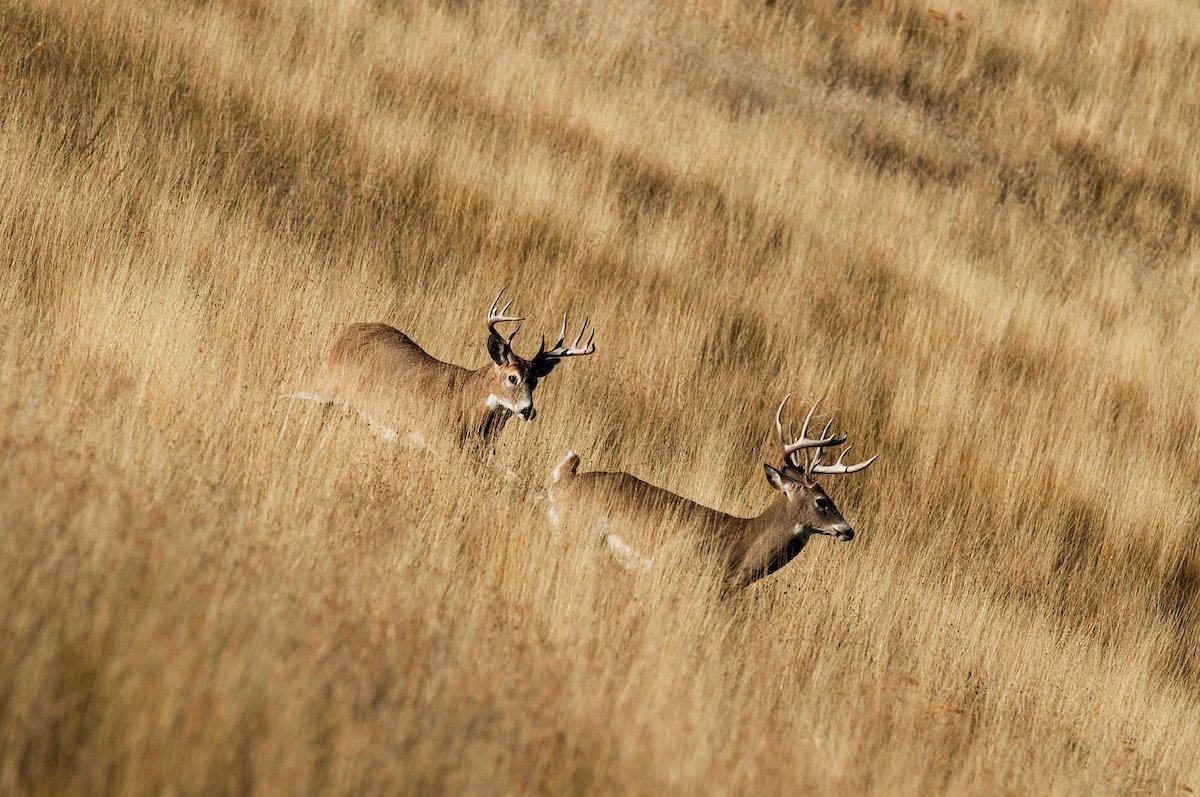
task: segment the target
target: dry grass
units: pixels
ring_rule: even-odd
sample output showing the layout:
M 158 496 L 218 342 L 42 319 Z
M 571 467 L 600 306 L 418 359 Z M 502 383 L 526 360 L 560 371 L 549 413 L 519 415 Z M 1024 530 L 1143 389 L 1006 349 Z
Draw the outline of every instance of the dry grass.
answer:
M 9 0 L 0 7 L 0 388 L 0 792 L 606 792 L 1167 792 L 1200 789 L 1200 407 L 1197 249 L 1200 227 L 1200 12 L 1185 2 L 958 3 L 929 9 L 906 2 L 716 3 L 448 3 L 107 0 Z M 723 604 L 702 565 L 631 581 L 586 540 L 554 537 L 535 498 L 548 468 L 571 446 L 593 467 L 620 467 L 731 512 L 759 509 L 770 497 L 761 475 L 773 405 L 784 391 L 828 396 L 877 466 L 830 489 L 861 534 L 853 545 L 814 544 L 782 572 Z M 600 328 L 598 356 L 562 366 L 540 391 L 540 420 L 506 430 L 499 455 L 521 484 L 385 446 L 351 415 L 277 400 L 347 322 L 387 319 L 448 360 L 483 362 L 482 310 L 502 283 L 547 327 L 563 307 L 589 312 Z

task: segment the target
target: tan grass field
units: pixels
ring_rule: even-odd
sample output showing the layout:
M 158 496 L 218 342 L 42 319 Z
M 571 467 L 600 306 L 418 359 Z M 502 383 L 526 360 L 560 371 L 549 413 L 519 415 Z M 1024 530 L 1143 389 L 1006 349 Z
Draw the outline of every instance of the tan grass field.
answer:
M 1200 284 L 1200 8 L 1183 0 L 1028 2 L 589 3 L 258 0 L 2 0 L 0 25 L 0 793 L 1094 793 L 1187 793 L 1200 789 Z M 548 469 L 571 447 L 589 468 L 623 469 L 728 512 L 757 512 L 772 498 L 760 465 L 776 459 L 770 416 L 786 391 L 836 407 L 862 453 L 883 455 L 867 473 L 826 482 L 859 537 L 849 545 L 818 538 L 788 567 L 724 602 L 705 562 L 679 563 L 636 580 L 612 565 L 590 536 L 552 533 L 539 498 Z M 594 319 L 599 353 L 561 366 L 538 392 L 539 419 L 506 428 L 497 455 L 519 478 L 386 445 L 351 413 L 277 398 L 303 384 L 337 330 L 354 321 L 392 322 L 444 360 L 485 363 L 483 312 L 500 285 L 547 331 L 565 308 Z

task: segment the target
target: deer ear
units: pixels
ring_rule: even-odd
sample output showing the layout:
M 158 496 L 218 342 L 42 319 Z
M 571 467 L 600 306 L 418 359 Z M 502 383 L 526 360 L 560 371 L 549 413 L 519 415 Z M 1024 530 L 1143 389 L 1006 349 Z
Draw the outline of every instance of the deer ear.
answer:
M 540 379 L 547 376 L 561 360 L 544 357 L 534 358 L 530 363 L 530 373 L 533 377 Z
M 770 465 L 764 463 L 764 470 L 766 478 L 769 484 L 776 489 L 782 491 L 784 490 L 784 478 L 781 472 Z
M 493 333 L 489 335 L 487 346 L 490 357 L 496 365 L 503 365 L 508 361 L 511 354 L 511 348 L 508 342 L 498 335 Z

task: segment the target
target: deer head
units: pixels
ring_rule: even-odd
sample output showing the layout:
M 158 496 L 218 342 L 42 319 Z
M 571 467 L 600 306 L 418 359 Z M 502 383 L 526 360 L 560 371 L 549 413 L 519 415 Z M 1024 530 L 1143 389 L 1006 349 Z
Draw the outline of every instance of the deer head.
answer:
M 843 450 L 833 465 L 821 464 L 823 447 L 842 445 L 846 439 L 845 435 L 830 435 L 832 417 L 826 424 L 821 434 L 815 438 L 809 438 L 809 425 L 820 402 L 815 403 L 806 416 L 799 437 L 792 437 L 789 430 L 785 433 L 782 415 L 790 395 L 785 397 L 778 408 L 775 421 L 776 429 L 782 449 L 784 466 L 778 469 L 769 464 L 764 464 L 765 475 L 770 485 L 782 493 L 784 512 L 796 535 L 807 533 L 833 536 L 842 541 L 851 541 L 854 536 L 853 528 L 842 516 L 832 500 L 816 480 L 817 475 L 849 474 L 863 470 L 875 461 L 878 455 L 855 465 L 846 465 L 843 461 L 850 447 Z M 801 458 L 800 451 L 810 450 L 814 453 L 807 461 Z
M 487 344 L 488 351 L 493 363 L 488 380 L 489 392 L 486 403 L 490 409 L 504 408 L 526 421 L 533 420 L 536 414 L 533 402 L 533 393 L 541 379 L 546 378 L 560 361 L 568 357 L 589 355 L 595 352 L 593 329 L 585 344 L 583 339 L 588 332 L 588 319 L 584 321 L 579 333 L 570 346 L 566 346 L 568 318 L 564 312 L 560 333 L 554 345 L 547 349 L 544 335 L 537 354 L 532 359 L 524 359 L 515 353 L 511 344 L 520 329 L 520 323 L 526 318 L 509 315 L 512 299 L 500 308 L 501 290 L 489 309 L 487 325 L 489 334 Z M 516 322 L 518 326 L 506 337 L 497 330 L 497 324 Z

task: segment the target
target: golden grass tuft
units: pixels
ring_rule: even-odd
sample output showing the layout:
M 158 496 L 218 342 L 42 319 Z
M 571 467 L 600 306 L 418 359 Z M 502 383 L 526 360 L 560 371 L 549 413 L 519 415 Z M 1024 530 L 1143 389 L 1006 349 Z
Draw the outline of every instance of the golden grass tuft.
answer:
M 923 5 L 900 0 L 749 3 L 311 3 L 306 0 L 10 0 L 0 10 L 0 576 L 0 792 L 298 792 L 1163 792 L 1200 789 L 1200 394 L 1196 372 L 1200 160 L 1200 12 L 1184 2 Z M 770 414 L 783 392 L 830 398 L 863 451 L 884 455 L 868 473 L 829 484 L 860 536 L 852 545 L 813 544 L 788 568 L 724 603 L 702 562 L 630 580 L 590 540 L 552 534 L 536 497 L 550 467 L 571 447 L 589 468 L 621 468 L 726 511 L 755 512 L 770 498 L 758 464 L 771 456 Z M 563 308 L 592 315 L 600 354 L 561 366 L 541 390 L 538 422 L 506 430 L 498 455 L 520 482 L 382 445 L 352 415 L 276 398 L 298 386 L 339 327 L 360 319 L 392 322 L 444 360 L 483 362 L 483 310 L 502 284 L 548 329 Z

